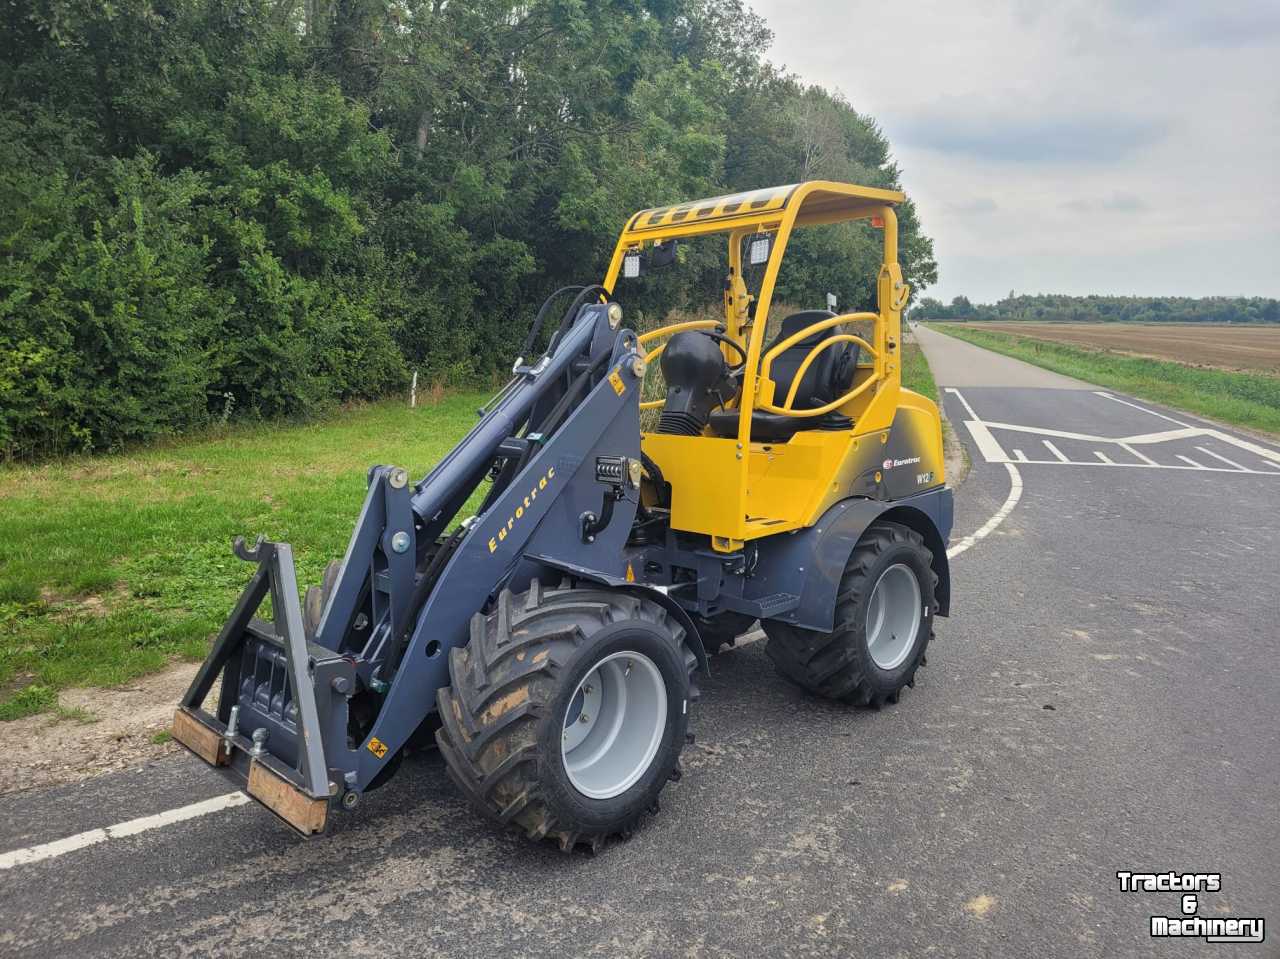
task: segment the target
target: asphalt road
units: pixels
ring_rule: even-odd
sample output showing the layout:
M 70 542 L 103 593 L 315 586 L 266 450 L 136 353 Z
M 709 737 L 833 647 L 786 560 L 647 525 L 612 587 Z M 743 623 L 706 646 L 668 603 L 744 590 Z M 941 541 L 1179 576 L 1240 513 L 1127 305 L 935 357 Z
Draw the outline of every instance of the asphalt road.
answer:
M 398 777 L 321 840 L 301 841 L 254 804 L 241 806 L 0 870 L 0 955 L 548 955 L 1093 956 L 1280 955 L 1280 731 L 1276 720 L 1280 695 L 1280 449 L 1225 431 L 1201 433 L 1202 421 L 1117 397 L 924 333 L 947 405 L 974 465 L 957 498 L 956 541 L 986 527 L 1020 482 L 1020 498 L 1000 524 L 953 560 L 955 599 L 915 689 L 881 713 L 834 706 L 805 696 L 775 676 L 758 641 L 719 658 L 691 724 L 698 741 L 685 752 L 685 778 L 665 791 L 662 810 L 627 843 L 568 856 L 490 827 L 468 811 L 433 754 L 411 757 Z M 226 781 L 184 756 L 72 786 L 9 796 L 0 830 L 0 851 L 32 846 L 227 793 Z M 1265 917 L 1273 925 L 1261 946 L 1151 940 L 1147 917 L 1180 913 L 1177 893 L 1121 893 L 1116 871 L 1220 871 L 1223 888 L 1200 899 L 1201 916 Z

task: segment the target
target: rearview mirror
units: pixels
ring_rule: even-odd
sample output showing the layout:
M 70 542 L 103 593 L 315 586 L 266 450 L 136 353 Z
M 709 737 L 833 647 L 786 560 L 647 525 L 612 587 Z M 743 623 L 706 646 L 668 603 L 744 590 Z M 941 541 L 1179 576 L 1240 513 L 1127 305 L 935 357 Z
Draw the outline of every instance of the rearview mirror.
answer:
M 646 265 L 650 270 L 656 270 L 669 266 L 678 260 L 677 254 L 678 240 L 674 238 L 655 244 L 648 253 Z

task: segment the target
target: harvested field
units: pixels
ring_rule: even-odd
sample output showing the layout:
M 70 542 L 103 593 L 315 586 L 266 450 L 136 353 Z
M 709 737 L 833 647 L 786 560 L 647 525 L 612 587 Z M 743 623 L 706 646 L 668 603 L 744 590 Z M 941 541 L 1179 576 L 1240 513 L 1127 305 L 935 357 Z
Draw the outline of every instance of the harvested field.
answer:
M 1261 326 L 1190 324 L 1050 323 L 1015 321 L 964 323 L 966 327 L 1039 339 L 1081 347 L 1107 350 L 1200 366 L 1227 370 L 1261 372 L 1280 375 L 1280 325 Z

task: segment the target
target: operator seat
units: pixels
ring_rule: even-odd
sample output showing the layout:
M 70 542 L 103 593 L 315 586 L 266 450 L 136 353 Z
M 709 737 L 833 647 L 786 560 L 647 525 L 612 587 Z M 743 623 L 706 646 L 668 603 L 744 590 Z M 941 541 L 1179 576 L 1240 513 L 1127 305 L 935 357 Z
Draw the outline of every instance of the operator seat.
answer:
M 851 388 L 860 350 L 856 343 L 836 343 L 819 353 L 806 371 L 791 408 L 799 410 L 817 408 L 837 399 Z M 853 425 L 850 419 L 836 411 L 813 417 L 795 417 L 755 410 L 751 419 L 751 439 L 764 442 L 787 442 L 797 432 L 803 430 L 847 430 Z M 835 327 L 817 332 L 792 345 L 776 357 L 771 365 L 770 376 L 775 385 L 774 404 L 782 406 L 801 364 L 811 349 L 824 339 L 839 332 Z M 765 348 L 764 353 L 783 340 L 812 324 L 837 315 L 827 310 L 807 310 L 790 315 L 782 321 L 780 334 Z M 709 424 L 717 435 L 727 438 L 737 438 L 739 410 L 721 409 L 710 413 Z

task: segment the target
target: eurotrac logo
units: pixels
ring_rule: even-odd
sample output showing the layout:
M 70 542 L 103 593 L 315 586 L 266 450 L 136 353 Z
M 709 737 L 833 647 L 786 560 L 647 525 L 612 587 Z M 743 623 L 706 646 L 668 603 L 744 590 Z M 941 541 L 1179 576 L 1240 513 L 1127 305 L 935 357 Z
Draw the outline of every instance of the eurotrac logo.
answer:
M 499 529 L 495 536 L 490 537 L 488 541 L 488 548 L 490 553 L 495 552 L 500 542 L 504 541 L 508 534 L 517 522 L 521 520 L 533 502 L 541 492 L 545 491 L 549 483 L 556 475 L 554 467 L 549 467 L 546 471 L 523 498 L 523 502 L 517 505 L 514 511 Z
M 921 462 L 921 457 L 910 457 L 912 458 L 896 459 L 889 458 L 885 460 L 882 465 L 883 470 L 887 470 L 902 466 L 917 464 Z

